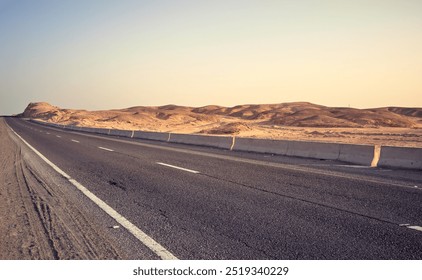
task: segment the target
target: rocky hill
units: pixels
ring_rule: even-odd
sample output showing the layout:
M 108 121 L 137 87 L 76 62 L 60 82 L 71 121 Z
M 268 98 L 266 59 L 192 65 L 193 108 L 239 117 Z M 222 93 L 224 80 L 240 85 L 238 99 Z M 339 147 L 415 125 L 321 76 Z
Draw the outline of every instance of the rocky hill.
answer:
M 44 102 L 30 103 L 23 113 L 23 117 L 40 119 L 45 121 L 63 124 L 82 125 L 92 124 L 101 127 L 123 128 L 127 127 L 154 131 L 189 130 L 193 132 L 207 133 L 228 134 L 250 129 L 255 126 L 324 127 L 329 128 L 366 128 L 389 127 L 412 128 L 422 127 L 422 108 L 411 108 L 393 107 L 366 109 L 345 108 L 337 107 L 328 107 L 305 102 L 253 105 L 240 105 L 232 107 L 224 107 L 215 105 L 200 107 L 191 107 L 171 105 L 152 107 L 140 106 L 116 110 L 88 111 L 84 110 L 62 109 Z

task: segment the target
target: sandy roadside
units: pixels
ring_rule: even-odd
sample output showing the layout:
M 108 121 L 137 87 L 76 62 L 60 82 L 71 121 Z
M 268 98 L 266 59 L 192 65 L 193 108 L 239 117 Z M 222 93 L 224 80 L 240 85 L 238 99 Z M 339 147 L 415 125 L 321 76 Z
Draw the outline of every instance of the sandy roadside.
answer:
M 29 155 L 11 138 L 11 132 L 7 127 L 4 119 L 0 117 L 0 249 L 0 259 L 118 259 L 122 257 L 114 247 L 107 240 L 103 232 L 89 221 L 89 215 L 78 208 L 77 204 L 66 197 L 58 187 L 38 173 L 26 159 Z

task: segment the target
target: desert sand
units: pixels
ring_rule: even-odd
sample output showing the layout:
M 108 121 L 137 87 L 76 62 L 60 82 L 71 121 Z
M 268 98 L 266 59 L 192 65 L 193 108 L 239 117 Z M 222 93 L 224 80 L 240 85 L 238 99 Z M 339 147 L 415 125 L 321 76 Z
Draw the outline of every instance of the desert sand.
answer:
M 78 206 L 79 198 L 72 195 L 71 188 L 62 182 L 55 181 L 52 176 L 42 172 L 43 168 L 39 164 L 37 156 L 21 147 L 21 143 L 8 128 L 3 118 L 0 118 L 0 222 L 0 260 L 21 260 L 26 259 L 30 260 L 37 259 L 45 260 L 62 259 L 123 259 L 128 258 L 115 248 L 119 247 L 112 243 L 106 231 L 95 220 L 90 213 Z
M 29 105 L 19 117 L 31 118 L 49 122 L 67 125 L 162 132 L 222 135 L 232 135 L 243 137 L 313 141 L 361 144 L 375 144 L 395 146 L 422 147 L 422 108 L 391 107 L 364 109 L 330 107 L 304 102 L 252 105 L 242 105 L 231 107 L 225 107 L 214 105 L 199 107 L 190 107 L 173 105 L 159 106 L 140 106 L 123 109 L 92 111 L 69 109 L 62 109 L 45 102 L 29 103 Z

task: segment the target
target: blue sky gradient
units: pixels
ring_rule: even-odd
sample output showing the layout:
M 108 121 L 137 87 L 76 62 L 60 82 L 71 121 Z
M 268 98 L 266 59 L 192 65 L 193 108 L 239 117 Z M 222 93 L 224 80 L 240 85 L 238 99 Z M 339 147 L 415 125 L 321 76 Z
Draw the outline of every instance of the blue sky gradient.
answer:
M 422 1 L 411 0 L 395 1 L 305 1 L 262 0 L 258 1 L 79 1 L 0 1 L 0 114 L 21 113 L 29 102 L 45 101 L 64 108 L 102 109 L 121 108 L 139 105 L 157 105 L 172 104 L 199 106 L 212 104 L 230 106 L 239 104 L 307 101 L 329 106 L 349 106 L 361 108 L 391 106 L 422 107 Z

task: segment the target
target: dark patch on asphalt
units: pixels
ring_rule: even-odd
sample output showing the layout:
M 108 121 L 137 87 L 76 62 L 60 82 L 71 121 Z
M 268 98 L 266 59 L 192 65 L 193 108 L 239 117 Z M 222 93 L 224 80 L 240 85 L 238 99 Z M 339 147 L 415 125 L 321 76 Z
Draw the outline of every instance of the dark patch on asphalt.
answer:
M 125 191 L 126 191 L 126 187 L 121 184 L 120 183 L 113 180 L 108 180 L 108 183 L 112 186 L 119 188 Z

